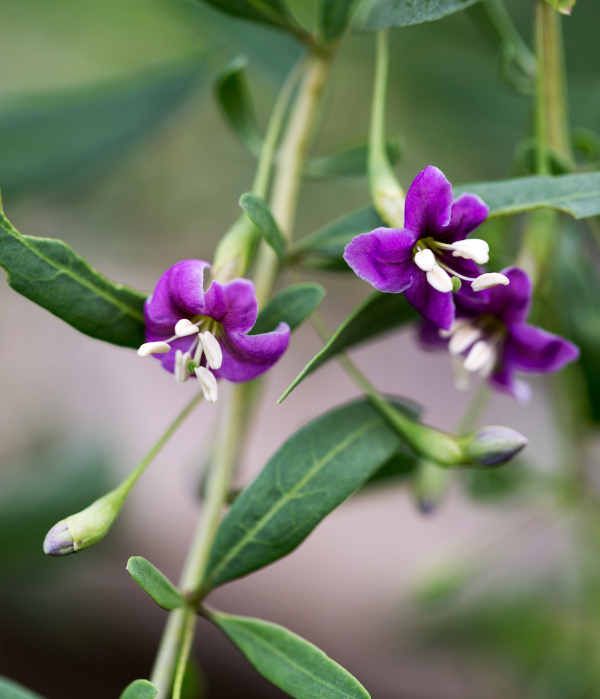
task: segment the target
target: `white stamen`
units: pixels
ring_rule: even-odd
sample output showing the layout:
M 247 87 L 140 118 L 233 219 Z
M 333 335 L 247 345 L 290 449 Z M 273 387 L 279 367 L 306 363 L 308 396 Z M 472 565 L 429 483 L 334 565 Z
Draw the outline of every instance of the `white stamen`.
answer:
M 471 380 L 471 375 L 464 367 L 462 358 L 458 357 L 452 357 L 452 366 L 454 377 L 454 383 L 457 390 L 464 392 L 469 391 Z
M 191 321 L 185 318 L 181 318 L 176 324 L 174 330 L 176 337 L 183 337 L 191 335 L 199 332 L 199 329 L 197 325 L 191 323 Z
M 215 403 L 218 396 L 218 390 L 217 381 L 213 374 L 209 370 L 204 367 L 196 367 L 195 373 L 199 381 L 203 393 L 206 400 L 211 403 Z
M 453 284 L 451 279 L 447 272 L 437 265 L 434 268 L 426 273 L 427 280 L 432 287 L 437 290 L 444 293 L 453 291 Z
M 204 333 L 199 335 L 200 340 L 205 354 L 207 363 L 210 368 L 217 370 L 221 367 L 223 357 L 221 348 L 219 343 L 211 332 L 207 331 Z
M 447 339 L 453 335 L 458 329 L 465 326 L 470 325 L 470 321 L 463 319 L 455 319 L 452 324 L 451 328 L 448 330 L 439 329 L 438 332 L 439 336 L 443 339 Z
M 426 272 L 430 271 L 436 266 L 436 262 L 435 257 L 431 249 L 427 248 L 417 252 L 414 257 L 414 261 L 420 269 Z
M 168 343 L 160 341 L 150 342 L 142 344 L 139 348 L 137 352 L 138 356 L 142 357 L 146 357 L 150 355 L 156 353 L 165 353 L 169 352 L 171 348 Z
M 497 357 L 497 353 L 496 348 L 492 343 L 490 356 L 488 361 L 481 369 L 479 373 L 484 378 L 488 378 L 492 372 L 496 365 Z
M 458 241 L 452 244 L 454 258 L 455 257 L 460 257 L 473 260 L 478 264 L 486 264 L 489 260 L 489 246 L 485 241 L 478 239 L 469 239 L 467 240 Z
M 188 380 L 190 375 L 186 365 L 191 358 L 191 354 L 189 352 L 183 353 L 179 350 L 176 350 L 175 363 L 174 372 L 176 381 L 179 383 L 183 383 Z
M 499 273 L 485 273 L 473 281 L 471 285 L 473 291 L 479 291 L 499 285 L 509 285 L 509 280 L 506 276 Z
M 455 331 L 450 340 L 448 347 L 449 350 L 452 355 L 460 355 L 478 340 L 482 334 L 481 330 L 471 325 L 465 325 Z
M 494 354 L 492 346 L 487 342 L 483 340 L 479 340 L 470 350 L 464 362 L 464 368 L 470 372 L 476 372 L 487 366 Z

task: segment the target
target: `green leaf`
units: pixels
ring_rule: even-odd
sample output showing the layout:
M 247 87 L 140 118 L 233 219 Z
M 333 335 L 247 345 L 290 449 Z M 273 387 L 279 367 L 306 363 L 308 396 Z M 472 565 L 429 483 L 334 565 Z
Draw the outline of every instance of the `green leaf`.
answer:
M 0 695 L 1 699 L 43 699 L 40 695 L 5 677 L 0 677 Z
M 569 214 L 578 219 L 600 215 L 600 172 L 586 173 L 568 174 L 557 176 L 534 176 L 494 182 L 483 182 L 458 186 L 453 189 L 455 197 L 462 193 L 467 192 L 478 194 L 490 208 L 490 217 L 502 216 L 520 213 L 542 208 L 556 209 Z
M 388 294 L 376 292 L 363 301 L 338 327 L 321 350 L 313 357 L 285 391 L 279 400 L 281 402 L 309 375 L 338 354 L 345 351 L 349 348 L 407 324 L 419 316 L 402 294 Z
M 350 19 L 353 7 L 357 0 L 321 0 L 320 4 L 319 27 L 321 38 L 326 43 L 338 38 L 340 34 L 344 31 Z
M 422 23 L 437 20 L 456 12 L 463 10 L 472 5 L 479 0 L 376 0 L 371 9 L 364 23 L 360 28 L 374 31 L 394 27 L 398 28 Z
M 325 289 L 317 283 L 308 282 L 293 285 L 286 288 L 274 296 L 263 309 L 260 313 L 250 334 L 260 334 L 274 330 L 281 321 L 286 322 L 292 331 L 299 327 L 316 309 L 322 301 L 325 295 Z
M 303 174 L 311 179 L 348 176 L 361 176 L 367 174 L 368 145 L 364 143 L 354 144 L 337 149 L 329 153 L 308 160 Z M 398 162 L 402 151 L 400 139 L 388 141 L 386 149 L 390 165 Z
M 413 474 L 419 461 L 418 457 L 406 447 L 401 443 L 398 450 L 366 481 L 365 486 L 387 484 L 391 481 L 405 478 Z
M 272 215 L 267 203 L 260 197 L 252 193 L 244 193 L 240 199 L 240 205 L 244 211 L 261 233 L 268 244 L 275 252 L 280 259 L 284 259 L 286 252 L 286 242 L 284 237 Z
M 252 100 L 245 73 L 247 62 L 246 57 L 238 56 L 218 75 L 215 87 L 216 97 L 223 112 L 231 127 L 240 139 L 253 154 L 259 155 L 262 145 L 262 139 L 258 125 Z
M 137 348 L 144 340 L 144 325 L 143 306 L 146 295 L 128 287 L 112 282 L 100 274 L 61 240 L 20 235 L 0 211 L 0 264 L 8 274 L 8 282 L 12 288 L 87 335 L 118 345 Z
M 292 28 L 286 13 L 284 4 L 279 0 L 202 0 L 220 11 L 238 18 L 248 19 L 275 26 L 290 29 Z
M 370 695 L 354 677 L 313 644 L 279 625 L 257 619 L 226 614 L 219 612 L 211 612 L 209 617 L 239 649 L 261 675 L 295 699 L 314 699 L 318 697 L 325 699 L 367 699 Z
M 129 557 L 127 565 L 127 569 L 131 576 L 146 593 L 151 596 L 159 606 L 170 611 L 185 605 L 185 601 L 182 595 L 165 575 L 146 559 L 140 556 Z
M 545 0 L 549 4 L 562 14 L 570 15 L 574 6 L 575 6 L 576 0 Z
M 61 92 L 34 94 L 15 99 L 3 99 L 0 108 L 0 183 L 4 196 L 51 191 L 67 186 L 79 185 L 126 157 L 176 110 L 204 76 L 203 66 L 199 58 L 195 58 L 124 80 L 107 82 L 88 88 L 78 87 Z
M 153 699 L 158 695 L 158 690 L 156 686 L 147 680 L 140 679 L 133 682 L 126 688 L 120 696 L 120 699 Z
M 286 555 L 299 545 L 323 518 L 365 482 L 397 449 L 398 437 L 367 400 L 360 400 L 341 407 L 314 420 L 288 439 L 269 461 L 255 481 L 238 497 L 218 529 L 210 555 L 203 587 L 207 590 L 263 567 Z
M 304 238 L 297 243 L 290 256 L 295 261 L 305 266 L 333 271 L 351 271 L 349 267 L 343 258 L 344 248 L 356 235 L 367 232 L 384 225 L 381 219 L 373 207 L 369 206 L 338 219 L 316 232 Z

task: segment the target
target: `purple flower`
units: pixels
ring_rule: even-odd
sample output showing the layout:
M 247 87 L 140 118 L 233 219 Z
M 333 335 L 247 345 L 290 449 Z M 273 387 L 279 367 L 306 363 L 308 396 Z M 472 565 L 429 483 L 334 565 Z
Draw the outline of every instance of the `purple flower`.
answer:
M 413 180 L 406 197 L 405 212 L 405 227 L 401 229 L 380 228 L 356 237 L 346 246 L 344 258 L 355 273 L 381 291 L 395 293 L 404 293 L 410 303 L 428 320 L 447 331 L 454 321 L 453 277 L 476 283 L 474 290 L 481 290 L 493 285 L 508 283 L 499 275 L 481 275 L 476 264 L 485 264 L 489 258 L 489 247 L 483 240 L 464 239 L 487 218 L 489 209 L 477 195 L 464 193 L 454 201 L 451 184 L 437 167 L 429 166 Z
M 429 323 L 424 325 L 421 332 L 421 341 L 428 347 L 447 346 L 452 355 L 463 358 L 462 368 L 469 372 L 476 372 L 487 378 L 492 387 L 512 395 L 521 403 L 529 399 L 529 386 L 515 378 L 515 372 L 547 374 L 560 370 L 568 363 L 578 358 L 579 350 L 574 344 L 560 337 L 525 322 L 529 314 L 532 294 L 532 282 L 528 275 L 519 267 L 509 267 L 502 272 L 509 280 L 509 286 L 499 286 L 489 290 L 487 296 L 482 297 L 469 291 L 456 293 L 456 320 L 449 332 L 441 331 Z
M 223 284 L 214 280 L 204 292 L 204 274 L 210 263 L 199 260 L 186 260 L 175 264 L 161 276 L 153 293 L 145 302 L 146 336 L 147 341 L 138 351 L 139 355 L 158 354 L 164 368 L 174 373 L 177 380 L 182 382 L 188 379 L 192 371 L 196 374 L 207 399 L 212 402 L 217 399 L 216 378 L 223 378 L 233 382 L 244 382 L 255 378 L 273 366 L 288 348 L 290 329 L 286 323 L 282 323 L 272 332 L 256 335 L 248 335 L 256 321 L 258 307 L 253 283 L 246 279 L 235 279 Z

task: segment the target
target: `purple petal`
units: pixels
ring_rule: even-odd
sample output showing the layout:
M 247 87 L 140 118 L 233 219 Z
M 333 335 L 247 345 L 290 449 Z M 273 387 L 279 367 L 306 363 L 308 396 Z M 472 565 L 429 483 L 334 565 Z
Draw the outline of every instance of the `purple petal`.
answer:
M 427 281 L 425 273 L 420 270 L 414 265 L 415 272 L 413 275 L 413 282 L 404 292 L 407 299 L 422 316 L 427 320 L 433 323 L 439 328 L 449 330 L 454 320 L 455 310 L 453 296 L 451 292 L 446 293 L 438 291 L 431 286 Z
M 215 376 L 234 382 L 241 382 L 253 379 L 269 369 L 279 360 L 288 347 L 290 334 L 290 327 L 285 323 L 281 323 L 274 331 L 258 335 L 247 335 L 240 333 L 223 333 L 219 337 L 223 354 L 223 363 L 220 369 L 214 372 Z
M 515 398 L 519 403 L 524 404 L 528 403 L 531 397 L 531 390 L 529 384 L 515 378 L 513 369 L 508 365 L 499 367 L 488 379 L 488 382 L 494 389 L 508 394 Z
M 401 293 L 410 285 L 412 277 L 412 248 L 416 240 L 416 236 L 412 231 L 405 229 L 396 229 L 380 228 L 370 232 L 357 236 L 345 247 L 344 259 L 357 275 L 371 284 L 380 291 L 395 293 Z
M 416 233 L 418 239 L 432 235 L 437 236 L 437 232 L 450 223 L 453 200 L 452 187 L 450 183 L 439 169 L 433 166 L 427 166 L 413 181 L 407 193 L 405 207 L 405 227 Z
M 258 307 L 253 282 L 247 279 L 235 279 L 222 285 L 217 281 L 213 281 L 204 296 L 205 308 L 204 313 L 218 322 L 228 331 L 244 333 L 249 331 L 255 325 Z
M 577 359 L 579 355 L 579 350 L 574 344 L 558 336 L 536 327 L 524 324 L 515 324 L 508 327 L 508 335 L 504 351 L 503 363 L 525 372 L 540 373 L 550 373 L 560 370 L 568 363 Z
M 439 327 L 433 323 L 428 321 L 423 321 L 420 325 L 417 331 L 417 340 L 422 348 L 427 351 L 432 351 L 444 349 L 447 349 L 449 339 L 441 336 Z
M 451 213 L 451 218 L 447 227 L 436 236 L 440 241 L 450 243 L 464 239 L 475 229 L 484 222 L 487 217 L 489 212 L 489 208 L 480 197 L 474 194 L 464 193 L 455 200 L 452 206 Z
M 527 318 L 530 310 L 532 291 L 532 283 L 530 277 L 521 269 L 517 267 L 509 267 L 500 272 L 509 278 L 509 284 L 493 287 L 488 290 L 489 297 L 486 312 L 496 316 L 506 325 L 517 323 L 523 323 Z

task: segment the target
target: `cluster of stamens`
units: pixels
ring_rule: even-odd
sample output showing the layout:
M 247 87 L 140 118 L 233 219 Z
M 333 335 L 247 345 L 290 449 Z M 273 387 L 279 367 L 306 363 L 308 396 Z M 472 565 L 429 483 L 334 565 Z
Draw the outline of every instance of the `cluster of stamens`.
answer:
M 493 370 L 497 362 L 499 354 L 499 345 L 503 334 L 501 328 L 487 328 L 483 322 L 476 323 L 467 319 L 462 318 L 455 320 L 449 331 L 439 330 L 439 335 L 444 338 L 449 338 L 448 350 L 455 359 L 455 375 L 457 387 L 466 390 L 468 386 L 468 378 L 470 374 L 477 373 L 484 378 L 488 377 Z
M 485 273 L 475 278 L 465 276 L 452 269 L 441 257 L 444 252 L 452 250 L 452 256 L 472 260 L 477 264 L 486 264 L 489 260 L 489 246 L 485 241 L 478 239 L 466 239 L 449 244 L 438 241 L 432 238 L 428 238 L 417 241 L 413 258 L 416 265 L 425 272 L 428 283 L 436 290 L 442 292 L 449 292 L 456 291 L 460 288 L 461 280 L 470 282 L 473 290 L 478 291 L 502 284 L 506 285 L 510 282 L 504 275 L 497 273 Z
M 138 350 L 138 355 L 144 357 L 159 353 L 167 353 L 172 349 L 169 343 L 174 340 L 193 335 L 197 335 L 188 351 L 183 352 L 178 348 L 175 354 L 174 374 L 176 382 L 183 383 L 188 380 L 192 371 L 197 377 L 206 400 L 212 403 L 216 402 L 218 395 L 217 379 L 209 369 L 217 370 L 221 368 L 223 357 L 221 346 L 212 331 L 206 330 L 202 333 L 199 327 L 209 319 L 203 318 L 193 324 L 189 319 L 183 318 L 176 323 L 173 336 L 165 341 L 157 341 L 144 343 Z M 203 355 L 207 366 L 200 366 Z

